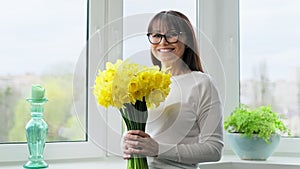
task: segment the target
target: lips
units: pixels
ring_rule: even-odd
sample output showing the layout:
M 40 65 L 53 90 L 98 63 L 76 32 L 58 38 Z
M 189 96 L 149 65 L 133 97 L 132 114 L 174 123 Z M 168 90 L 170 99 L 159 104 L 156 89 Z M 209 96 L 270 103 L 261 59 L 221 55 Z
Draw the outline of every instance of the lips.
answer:
M 162 48 L 158 49 L 158 52 L 164 53 L 168 53 L 173 51 L 175 49 L 173 48 Z

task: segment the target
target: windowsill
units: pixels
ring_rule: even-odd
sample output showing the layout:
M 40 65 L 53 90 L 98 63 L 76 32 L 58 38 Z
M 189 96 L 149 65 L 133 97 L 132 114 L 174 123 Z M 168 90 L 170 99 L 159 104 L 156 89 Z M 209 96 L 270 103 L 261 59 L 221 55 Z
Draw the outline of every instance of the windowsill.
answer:
M 205 163 L 201 164 L 201 169 L 213 169 L 217 168 L 230 169 L 236 169 L 241 168 L 246 169 L 250 169 L 254 168 L 258 169 L 262 168 L 283 169 L 287 168 L 291 169 L 295 168 L 295 169 L 300 167 L 300 157 L 284 157 L 274 156 L 265 161 L 258 161 L 240 160 L 237 156 L 233 155 L 225 155 L 221 161 L 212 163 Z M 111 157 L 109 158 L 90 159 L 62 160 L 50 160 L 46 162 L 49 164 L 49 169 L 80 169 L 84 168 L 95 169 L 104 168 L 115 169 L 126 168 L 126 161 L 119 157 Z M 21 168 L 25 162 L 11 162 L 7 163 L 0 163 L 0 168 L 10 169 Z
M 224 155 L 222 159 L 218 162 L 209 163 L 205 163 L 201 164 L 201 169 L 211 169 L 220 168 L 220 167 L 224 169 L 252 169 L 254 168 L 259 169 L 263 168 L 282 169 L 288 168 L 291 169 L 295 168 L 295 169 L 300 167 L 300 157 L 296 157 L 278 156 L 273 156 L 269 158 L 265 161 L 251 160 L 244 160 L 238 159 L 240 158 L 235 155 Z
M 64 160 L 45 160 L 49 165 L 48 169 L 81 169 L 85 168 L 92 169 L 98 169 L 102 168 L 107 169 L 105 168 L 112 169 L 117 169 L 126 168 L 126 161 L 119 157 L 110 157 L 108 158 L 88 159 L 84 159 Z M 25 162 L 26 161 L 22 162 L 14 162 L 0 163 L 0 168 L 10 169 L 21 168 Z

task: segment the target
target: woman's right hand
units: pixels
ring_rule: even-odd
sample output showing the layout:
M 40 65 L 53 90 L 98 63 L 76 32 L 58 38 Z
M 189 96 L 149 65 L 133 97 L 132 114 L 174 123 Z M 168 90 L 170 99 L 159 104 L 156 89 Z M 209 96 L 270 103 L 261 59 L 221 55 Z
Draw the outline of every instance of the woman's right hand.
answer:
M 146 133 L 140 130 L 131 130 L 127 132 L 128 133 L 124 136 L 123 143 L 123 157 L 124 159 L 128 159 L 132 157 L 130 156 L 133 154 L 135 154 L 143 156 L 151 156 L 153 157 L 158 155 L 158 143 L 153 139 Z

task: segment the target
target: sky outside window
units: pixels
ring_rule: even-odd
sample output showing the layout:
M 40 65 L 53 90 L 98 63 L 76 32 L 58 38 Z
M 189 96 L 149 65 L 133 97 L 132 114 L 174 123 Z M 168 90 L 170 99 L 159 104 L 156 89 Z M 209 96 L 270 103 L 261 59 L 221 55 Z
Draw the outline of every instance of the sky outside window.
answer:
M 280 0 L 244 0 L 240 2 L 240 56 L 241 98 L 241 102 L 252 106 L 269 105 L 278 113 L 286 115 L 287 119 L 285 120 L 292 132 L 293 136 L 300 136 L 300 47 L 300 24 L 298 21 L 300 17 L 300 13 L 298 9 L 300 8 L 300 2 L 295 0 L 288 0 L 284 1 Z

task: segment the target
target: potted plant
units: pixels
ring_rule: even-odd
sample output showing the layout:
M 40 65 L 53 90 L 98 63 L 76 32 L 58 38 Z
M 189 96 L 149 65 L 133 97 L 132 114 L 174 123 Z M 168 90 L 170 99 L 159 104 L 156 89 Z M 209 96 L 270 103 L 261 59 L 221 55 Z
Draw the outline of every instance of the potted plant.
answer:
M 290 136 L 290 131 L 281 119 L 281 116 L 272 110 L 270 106 L 261 106 L 255 109 L 252 109 L 248 106 L 244 104 L 240 104 L 229 116 L 225 118 L 224 123 L 224 127 L 227 132 L 228 139 L 230 146 L 236 155 L 237 154 L 241 159 L 248 160 L 266 160 L 273 153 L 280 141 L 280 135 L 286 133 Z

